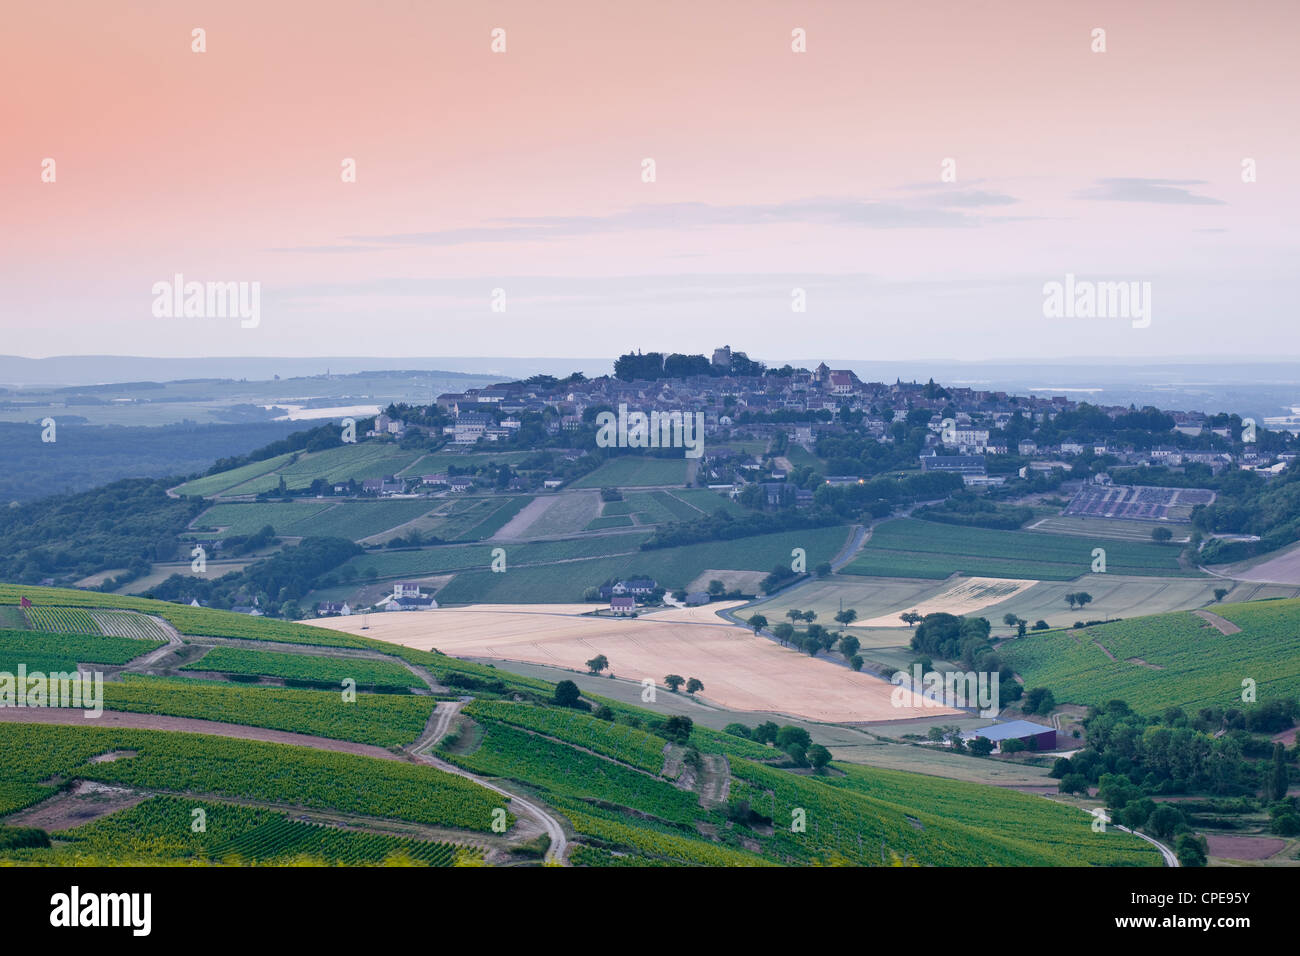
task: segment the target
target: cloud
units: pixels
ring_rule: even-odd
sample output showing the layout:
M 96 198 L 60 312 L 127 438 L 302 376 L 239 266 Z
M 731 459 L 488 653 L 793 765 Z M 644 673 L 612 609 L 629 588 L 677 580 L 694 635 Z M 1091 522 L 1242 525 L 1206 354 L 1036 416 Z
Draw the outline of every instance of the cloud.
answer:
M 944 194 L 941 202 L 932 197 L 913 202 L 878 201 L 837 197 L 817 197 L 770 204 L 717 205 L 699 202 L 686 202 L 642 205 L 601 216 L 563 216 L 517 217 L 493 220 L 487 225 L 420 232 L 345 236 L 344 242 L 357 244 L 298 247 L 286 251 L 323 252 L 403 246 L 449 246 L 473 243 L 541 241 L 628 232 L 795 224 L 868 229 L 929 228 L 945 229 L 978 227 L 991 222 L 958 210 L 1016 202 L 1014 198 L 979 190 Z
M 1094 186 L 1076 193 L 1074 198 L 1111 201 L 1193 205 L 1225 205 L 1225 201 L 1195 194 L 1185 187 L 1203 185 L 1206 181 L 1139 178 L 1105 178 L 1096 181 Z

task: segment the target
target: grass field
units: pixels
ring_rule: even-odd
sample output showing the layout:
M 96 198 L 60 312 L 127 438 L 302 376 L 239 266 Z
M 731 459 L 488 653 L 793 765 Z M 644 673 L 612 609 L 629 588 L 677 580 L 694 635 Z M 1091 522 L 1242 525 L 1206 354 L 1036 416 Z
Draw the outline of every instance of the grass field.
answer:
M 208 671 L 245 675 L 255 675 L 296 680 L 323 682 L 339 687 L 344 679 L 353 679 L 359 687 L 380 687 L 405 689 L 424 685 L 409 669 L 395 662 L 348 658 L 324 657 L 305 654 L 268 652 L 226 647 L 215 647 L 197 661 L 182 666 L 181 670 Z
M 344 702 L 342 691 L 321 691 L 127 675 L 123 681 L 104 683 L 104 708 L 111 710 L 169 715 L 261 727 L 385 747 L 404 746 L 414 741 L 424 728 L 435 704 L 431 697 L 396 694 L 356 694 L 355 702 Z
M 536 537 L 580 533 L 601 513 L 601 502 L 596 491 L 566 492 L 537 499 L 533 506 L 540 506 L 542 510 L 517 536 L 522 537 Z
M 309 501 L 288 503 L 272 502 L 218 504 L 207 510 L 191 524 L 195 528 L 214 527 L 225 529 L 216 533 L 200 532 L 197 537 L 215 538 L 252 534 L 269 524 L 279 535 L 295 537 L 330 536 L 358 540 L 403 524 L 431 511 L 438 503 L 423 499 L 407 499 L 376 501 L 335 501 L 327 499 L 314 499 Z
M 596 518 L 589 522 L 585 530 L 593 531 L 604 530 L 615 528 L 632 527 L 635 523 L 630 516 L 624 515 L 613 515 Z
M 1152 532 L 1157 528 L 1165 528 L 1172 533 L 1174 542 L 1185 542 L 1191 533 L 1191 525 L 1169 522 L 1147 522 L 1138 520 L 1054 515 L 1030 521 L 1023 530 L 1043 533 L 1076 535 L 1101 539 L 1127 540 L 1150 543 Z
M 684 458 L 653 458 L 628 455 L 608 460 L 592 472 L 573 483 L 572 487 L 579 488 L 623 487 L 638 487 L 662 485 L 683 485 L 686 481 L 689 461 Z
M 649 532 L 606 536 L 592 536 L 550 541 L 531 541 L 516 543 L 468 545 L 447 545 L 415 550 L 378 551 L 352 557 L 346 566 L 354 567 L 363 575 L 372 567 L 380 578 L 432 575 L 454 571 L 490 568 L 492 553 L 498 546 L 506 552 L 507 573 L 515 566 L 603 556 L 627 552 L 638 552 L 639 544 L 649 536 Z
M 668 588 L 684 587 L 706 569 L 769 571 L 776 565 L 790 566 L 792 548 L 805 548 L 809 569 L 839 553 L 849 537 L 847 525 L 835 527 L 762 535 L 730 540 L 643 551 L 630 555 L 533 568 L 523 568 L 503 574 L 476 572 L 461 574 L 439 594 L 439 603 L 549 603 L 582 600 L 584 590 L 612 577 L 646 573 Z M 610 536 L 611 541 L 619 541 L 623 536 Z
M 353 865 L 376 864 L 395 857 L 427 866 L 451 866 L 463 854 L 482 855 L 455 845 L 299 822 L 272 810 L 229 803 L 161 796 L 55 835 L 62 843 L 47 850 L 29 851 L 22 858 L 27 862 L 67 865 L 85 859 L 122 857 L 155 863 L 191 862 L 270 865 L 281 864 Z M 195 809 L 203 810 L 204 829 L 196 832 L 192 827 Z
M 0 631 L 0 671 L 15 674 L 19 664 L 24 664 L 29 672 L 70 672 L 76 670 L 78 663 L 121 665 L 160 646 L 161 641 L 149 641 L 126 637 L 90 636 L 67 634 L 56 635 L 29 631 Z
M 1200 577 L 1201 572 L 1179 568 L 1179 548 L 1170 545 L 1030 532 L 967 528 L 907 518 L 883 522 L 875 528 L 863 551 L 841 573 L 939 579 L 955 573 L 1043 580 L 1071 580 L 1081 576 L 1098 577 L 1090 571 L 1095 547 L 1105 548 L 1107 573 L 1120 574 Z
M 415 463 L 421 456 L 421 452 L 401 449 L 397 444 L 385 442 L 363 442 L 309 453 L 299 453 L 296 461 L 282 461 L 271 470 L 263 472 L 220 490 L 220 496 L 251 495 L 266 491 L 275 491 L 282 476 L 288 489 L 306 488 L 317 478 L 332 482 L 378 478 L 398 472 Z
M 212 475 L 202 477 L 179 486 L 176 490 L 180 495 L 209 497 L 215 496 L 244 483 L 273 472 L 289 463 L 292 455 L 287 453 L 264 460 L 252 463 Z
M 428 766 L 287 745 L 186 733 L 97 727 L 0 723 L 0 744 L 7 758 L 0 766 L 0 782 L 33 783 L 57 777 L 75 777 L 175 793 L 210 794 L 328 810 L 335 810 L 440 826 L 452 826 L 489 833 L 494 809 L 501 805 L 501 797 L 469 781 Z M 130 758 L 90 764 L 90 758 L 113 751 L 135 752 Z
M 1300 630 L 1300 599 L 1214 606 L 1213 612 L 1243 629 L 1239 633 L 1224 634 L 1192 612 L 1179 612 L 1095 626 L 1082 631 L 1062 631 L 1005 642 L 999 652 L 1031 685 L 1051 688 L 1058 701 L 1100 705 L 1111 699 L 1122 699 L 1139 712 L 1154 713 L 1172 705 L 1191 709 L 1212 705 L 1242 707 L 1242 681 L 1247 677 L 1257 682 L 1259 699 L 1300 694 L 1300 656 L 1295 653 L 1295 636 Z

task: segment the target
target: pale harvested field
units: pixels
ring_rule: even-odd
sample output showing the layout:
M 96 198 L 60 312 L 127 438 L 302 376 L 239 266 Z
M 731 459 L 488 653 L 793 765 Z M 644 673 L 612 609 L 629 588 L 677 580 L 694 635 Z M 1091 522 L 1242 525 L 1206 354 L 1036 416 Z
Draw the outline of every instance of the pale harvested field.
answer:
M 494 536 L 493 540 L 512 540 L 550 535 L 569 534 L 582 532 L 590 522 L 601 513 L 600 491 L 587 491 L 567 491 L 557 495 L 537 497 L 509 522 Z
M 934 613 L 947 613 L 960 616 L 972 613 L 1020 594 L 1039 583 L 1035 580 L 1024 580 L 973 577 L 961 579 L 946 590 L 910 607 L 900 607 L 897 611 L 866 620 L 854 621 L 852 627 L 882 627 L 897 628 L 901 623 L 899 615 L 909 610 L 915 610 L 923 616 Z
M 719 601 L 700 606 L 685 608 L 670 608 L 643 615 L 644 620 L 656 622 L 683 622 L 735 626 L 718 617 L 719 612 L 742 605 L 744 601 Z
M 513 660 L 582 670 L 586 660 L 604 653 L 618 677 L 634 680 L 650 678 L 660 685 L 666 673 L 699 678 L 706 688 L 700 697 L 729 709 L 787 714 L 825 722 L 891 721 L 953 713 L 928 707 L 893 706 L 890 695 L 898 689 L 880 679 L 808 657 L 739 627 L 647 618 L 619 619 L 575 616 L 575 610 L 589 610 L 591 605 L 543 605 L 521 606 L 483 605 L 469 608 L 371 615 L 366 637 L 457 656 Z M 324 619 L 312 623 L 360 635 L 362 622 L 355 617 Z
M 1292 585 L 1300 585 L 1300 545 L 1264 558 L 1225 566 L 1214 566 L 1215 571 L 1243 581 L 1257 583 L 1274 583 Z

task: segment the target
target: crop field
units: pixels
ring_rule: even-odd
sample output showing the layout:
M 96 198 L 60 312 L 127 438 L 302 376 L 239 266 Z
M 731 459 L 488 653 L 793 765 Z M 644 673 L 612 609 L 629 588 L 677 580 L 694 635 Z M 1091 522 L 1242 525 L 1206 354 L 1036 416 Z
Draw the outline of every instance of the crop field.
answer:
M 0 780 L 0 817 L 25 809 L 47 798 L 55 793 L 55 788 L 34 783 Z
M 445 540 L 464 541 L 484 540 L 493 536 L 522 510 L 532 499 L 527 496 L 483 497 L 458 500 L 453 507 L 451 513 L 445 517 L 432 529 L 432 533 Z
M 59 607 L 33 606 L 26 609 L 27 616 L 33 629 L 48 633 L 91 635 L 101 634 L 100 629 L 91 616 L 83 609 L 72 607 Z
M 1090 574 L 1093 548 L 1105 548 L 1107 573 L 1170 576 L 1202 576 L 1199 571 L 1182 569 L 1178 563 L 1179 548 L 1169 545 L 1029 532 L 968 528 L 906 518 L 884 522 L 876 527 L 862 552 L 840 573 L 938 579 L 957 573 L 986 576 L 1044 580 L 1069 580 Z
M 495 464 L 515 464 L 535 454 L 531 451 L 461 452 L 444 449 L 421 456 L 405 470 L 412 476 L 447 472 L 450 466 L 463 470 L 484 467 Z
M 0 631 L 0 671 L 15 673 L 19 663 L 25 664 L 28 671 L 74 671 L 78 663 L 121 665 L 159 646 L 164 642 L 120 637 L 71 635 L 54 635 L 31 631 Z
M 143 803 L 53 835 L 68 845 L 23 854 L 25 861 L 66 864 L 85 854 L 98 859 L 117 857 L 164 862 L 188 861 L 271 865 L 289 862 L 308 862 L 335 865 L 377 864 L 395 856 L 427 866 L 451 866 L 461 853 L 473 853 L 470 848 L 294 821 L 284 814 L 261 808 L 169 797 L 152 797 Z M 193 809 L 205 811 L 205 830 L 192 832 Z
M 214 505 L 195 518 L 191 523 L 196 538 L 218 538 L 237 535 L 251 535 L 269 524 L 278 534 L 295 535 L 294 526 L 331 507 L 333 502 L 313 499 L 309 501 L 286 502 L 231 503 Z
M 360 481 L 369 478 L 378 478 L 395 473 L 414 463 L 421 456 L 418 451 L 404 450 L 395 444 L 384 442 L 363 442 L 310 453 L 299 453 L 296 461 L 285 461 L 273 469 L 223 489 L 220 493 L 221 497 L 256 494 L 277 489 L 282 476 L 289 489 L 307 488 L 317 477 L 329 482 L 341 482 L 353 479 Z
M 1214 605 L 1216 588 L 1231 588 L 1223 601 L 1235 602 L 1278 597 L 1291 598 L 1300 596 L 1300 588 L 1294 587 L 1235 583 L 1212 577 L 1188 578 L 1127 576 L 1113 573 L 1090 574 L 1086 578 L 1073 582 L 1044 581 L 1001 602 L 985 607 L 980 613 L 1000 629 L 1005 613 L 1013 613 L 1032 623 L 1041 619 L 1053 626 L 1067 626 L 1081 619 L 1086 620 L 1133 617 Z M 1083 589 L 1094 598 L 1083 610 L 1070 609 L 1064 595 Z
M 632 854 L 632 865 L 754 866 L 772 865 L 759 855 L 719 845 L 706 840 L 686 835 L 687 831 L 638 818 L 634 827 L 627 816 L 577 800 L 557 798 L 554 805 L 569 818 L 575 829 L 585 837 Z
M 567 492 L 540 496 L 522 511 L 515 522 L 502 528 L 498 537 L 529 538 L 579 533 L 602 512 L 598 491 Z
M 442 758 L 480 774 L 523 781 L 557 795 L 598 800 L 630 808 L 664 820 L 688 824 L 705 813 L 699 807 L 697 794 L 677 788 L 665 780 L 499 722 L 479 718 L 486 730 L 481 744 L 472 754 L 441 753 Z
M 353 679 L 359 687 L 409 688 L 422 685 L 421 680 L 405 667 L 397 663 L 353 658 L 322 657 L 304 654 L 246 650 L 238 648 L 215 647 L 197 661 L 184 665 L 180 670 L 207 671 L 329 683 L 338 687 L 344 679 Z
M 689 460 L 684 458 L 653 458 L 634 455 L 627 455 L 610 459 L 572 484 L 573 488 L 638 487 L 664 485 L 682 485 L 686 482 Z
M 175 490 L 180 495 L 207 497 L 216 496 L 232 488 L 277 470 L 289 463 L 292 454 L 286 454 L 255 462 L 212 475 L 199 478 L 181 485 Z
M 584 530 L 592 531 L 605 530 L 613 528 L 632 527 L 635 523 L 630 515 L 612 515 L 596 518 L 591 520 Z
M 626 499 L 642 524 L 654 524 L 686 520 L 703 517 L 700 511 L 664 491 L 627 494 Z
M 194 520 L 193 527 L 214 527 L 226 529 L 219 532 L 198 532 L 195 537 L 210 538 L 252 534 L 269 524 L 278 535 L 297 537 L 316 536 L 344 537 L 355 540 L 379 533 L 420 517 L 434 508 L 437 503 L 424 499 L 404 499 L 377 501 L 334 501 L 327 499 L 288 503 L 274 502 L 216 504 Z
M 430 696 L 356 693 L 355 702 L 344 702 L 342 691 L 321 691 L 127 675 L 122 682 L 104 683 L 105 709 L 193 718 L 260 727 L 387 747 L 408 745 L 420 736 L 436 703 Z
M 474 719 L 488 719 L 534 731 L 589 750 L 656 775 L 663 772 L 665 741 L 655 735 L 629 726 L 599 719 L 575 710 L 564 708 L 545 708 L 498 701 L 474 701 L 462 711 Z
M 0 783 L 9 781 L 29 784 L 55 777 L 80 778 L 181 794 L 207 794 L 328 810 L 489 832 L 493 809 L 502 806 L 502 797 L 471 782 L 425 765 L 239 739 L 161 731 L 13 723 L 0 723 L 0 745 L 7 758 L 0 766 Z M 90 764 L 91 757 L 115 751 L 135 751 L 134 757 Z
M 766 572 L 778 565 L 789 566 L 793 548 L 805 548 L 808 569 L 837 555 L 848 539 L 849 530 L 845 525 L 771 534 L 643 551 L 634 554 L 544 567 L 522 567 L 502 575 L 485 571 L 460 574 L 439 593 L 439 603 L 545 603 L 581 601 L 585 588 L 599 584 L 610 577 L 648 574 L 668 589 L 684 587 L 704 571 L 716 569 L 748 570 Z M 622 535 L 607 538 L 611 541 L 621 541 Z
M 859 793 L 843 785 L 835 786 L 738 759 L 732 762 L 732 796 L 748 800 L 754 809 L 772 818 L 776 825 L 768 847 L 787 863 L 838 862 L 860 865 L 879 865 L 895 858 L 923 864 L 969 866 L 1125 864 L 1159 866 L 1160 860 L 1155 850 L 1135 837 L 1112 829 L 1093 842 L 1089 815 L 1061 806 L 1058 832 L 1049 836 L 1065 836 L 1064 843 L 1012 836 L 1001 827 L 982 829 L 950 818 L 948 807 L 978 794 L 996 805 L 1001 797 L 984 788 L 936 780 L 932 784 L 944 794 L 949 787 L 962 788 L 932 808 L 933 796 L 919 783 L 921 796 L 895 804 L 877 796 L 871 785 L 875 778 L 860 776 L 849 778 L 868 792 Z M 807 835 L 792 833 L 787 823 L 796 807 L 806 812 Z M 1068 828 L 1064 814 L 1074 814 L 1079 832 L 1076 837 Z M 883 787 L 883 796 L 897 797 L 897 793 Z
M 667 493 L 672 497 L 692 506 L 698 513 L 694 517 L 702 515 L 711 516 L 717 509 L 721 508 L 734 516 L 746 513 L 744 507 L 732 500 L 728 496 L 704 489 L 675 489 Z
M 604 653 L 617 677 L 638 681 L 647 677 L 659 684 L 667 673 L 698 677 L 705 685 L 700 698 L 733 710 L 782 713 L 828 722 L 865 722 L 941 716 L 948 712 L 892 705 L 890 684 L 876 677 L 829 664 L 756 635 L 746 628 L 721 624 L 655 620 L 654 614 L 638 619 L 580 616 L 583 606 L 527 606 L 444 608 L 430 612 L 372 615 L 367 635 L 381 641 L 465 657 L 522 661 L 586 671 L 585 660 Z M 322 626 L 359 632 L 360 622 L 355 617 L 322 619 Z
M 91 617 L 98 626 L 101 633 L 107 636 L 125 637 L 158 642 L 164 642 L 168 640 L 169 635 L 160 624 L 148 616 L 128 611 L 112 611 L 94 610 L 89 612 Z
M 1051 688 L 1058 701 L 1100 705 L 1111 699 L 1122 699 L 1138 712 L 1155 713 L 1173 705 L 1191 709 L 1207 706 L 1241 705 L 1242 679 L 1249 677 L 1257 682 L 1259 700 L 1300 694 L 1300 657 L 1295 654 L 1295 636 L 1300 630 L 1300 599 L 1214 606 L 1214 613 L 1243 628 L 1240 633 L 1226 635 L 1192 612 L 1179 612 L 1094 626 L 1081 631 L 1056 632 L 1005 642 L 998 651 L 1031 685 Z
M 505 548 L 508 574 L 513 567 L 639 551 L 639 544 L 649 536 L 649 532 L 642 534 L 579 538 L 551 541 L 455 546 L 440 546 L 417 550 L 376 552 L 356 556 L 348 562 L 362 573 L 373 567 L 380 578 L 438 574 L 454 571 L 490 568 L 492 552 L 497 547 Z
M 1191 525 L 1169 522 L 1150 522 L 1128 519 L 1068 516 L 1050 516 L 1030 522 L 1023 530 L 1044 533 L 1076 535 L 1095 538 L 1127 540 L 1150 543 L 1152 532 L 1157 528 L 1164 527 L 1172 533 L 1174 542 L 1186 542 L 1191 532 Z

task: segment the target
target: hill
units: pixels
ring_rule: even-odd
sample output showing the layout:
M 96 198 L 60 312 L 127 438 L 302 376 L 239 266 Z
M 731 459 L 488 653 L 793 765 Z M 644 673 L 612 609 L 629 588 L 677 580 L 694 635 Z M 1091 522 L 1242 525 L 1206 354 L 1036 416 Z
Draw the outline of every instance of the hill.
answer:
M 1030 687 L 1048 687 L 1060 702 L 1101 705 L 1112 699 L 1124 700 L 1139 713 L 1157 713 L 1168 707 L 1242 706 L 1243 680 L 1255 681 L 1259 699 L 1300 696 L 1300 657 L 1295 652 L 1296 636 L 1300 631 L 1300 598 L 1215 605 L 1212 611 L 1180 611 L 1078 629 L 1069 629 L 1002 642 L 998 650 Z
M 1158 865 L 1152 848 L 1123 832 L 1093 833 L 1078 808 L 998 788 L 833 763 L 819 774 L 799 770 L 776 748 L 667 717 L 653 706 L 633 707 L 594 696 L 575 705 L 552 684 L 447 657 L 307 626 L 92 592 L 0 585 L 0 619 L 28 622 L 23 654 L 95 659 L 94 640 L 112 640 L 102 719 L 87 723 L 76 710 L 0 708 L 0 826 L 36 826 L 50 837 L 0 849 L 0 861 L 26 863 L 313 862 L 516 863 L 547 857 L 574 865 L 769 865 L 822 863 L 944 865 Z M 154 622 L 170 643 L 139 638 L 140 655 L 124 656 L 122 639 L 37 631 L 59 620 L 84 631 L 98 615 L 122 631 L 123 617 Z M 387 693 L 357 692 L 355 703 L 323 689 L 349 668 Z M 206 829 L 178 826 L 196 807 L 206 814 Z M 27 611 L 13 605 L 22 596 L 36 605 Z

